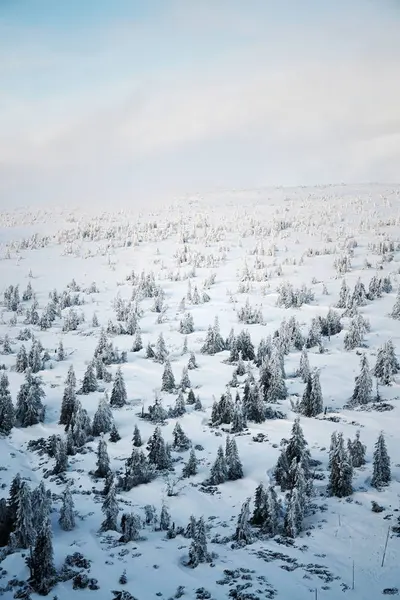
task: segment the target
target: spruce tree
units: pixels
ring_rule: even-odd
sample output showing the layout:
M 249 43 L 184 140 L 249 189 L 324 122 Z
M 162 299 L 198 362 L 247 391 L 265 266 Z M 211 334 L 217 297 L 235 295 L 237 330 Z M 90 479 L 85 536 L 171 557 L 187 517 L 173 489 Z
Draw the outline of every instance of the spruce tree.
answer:
M 138 352 L 143 349 L 143 345 L 141 333 L 139 328 L 137 328 L 135 335 L 134 341 L 132 347 L 132 352 Z
M 97 453 L 97 468 L 95 474 L 98 477 L 102 478 L 106 478 L 110 471 L 110 462 L 107 449 L 107 444 L 103 437 L 101 437 L 98 444 Z
M 103 433 L 107 433 L 110 432 L 113 424 L 113 417 L 111 409 L 108 400 L 106 393 L 100 400 L 96 411 L 93 418 L 92 425 L 92 435 L 96 437 Z
M 75 527 L 75 521 L 74 504 L 72 496 L 69 485 L 65 489 L 63 494 L 62 505 L 60 511 L 59 524 L 61 529 L 65 531 L 72 531 Z
M 191 388 L 191 384 L 190 379 L 188 373 L 188 368 L 185 366 L 182 371 L 182 374 L 180 384 L 180 388 L 184 391 L 190 388 Z
M 148 452 L 148 459 L 149 463 L 155 466 L 159 470 L 167 469 L 170 468 L 170 460 L 165 442 L 162 436 L 160 427 L 157 426 L 148 442 L 147 446 Z
M 52 505 L 51 493 L 50 490 L 46 490 L 43 479 L 40 484 L 32 491 L 31 496 L 31 502 L 33 518 L 32 523 L 34 528 L 38 533 L 44 521 L 50 517 Z
M 243 504 L 238 519 L 235 533 L 233 539 L 242 545 L 246 545 L 252 543 L 252 539 L 250 523 L 250 497 Z
M 352 483 L 353 471 L 350 458 L 344 447 L 343 434 L 339 432 L 336 437 L 336 443 L 331 458 L 331 466 L 328 490 L 329 496 L 346 497 L 353 493 Z
M 17 424 L 21 427 L 26 427 L 37 424 L 44 421 L 45 410 L 42 401 L 45 395 L 42 385 L 41 379 L 32 375 L 30 369 L 27 369 L 25 377 L 25 381 L 21 386 L 17 396 L 17 403 L 15 416 Z
M 271 537 L 275 536 L 278 532 L 279 528 L 281 507 L 277 497 L 277 495 L 273 487 L 269 485 L 266 495 L 264 513 L 264 519 L 262 524 L 261 529 L 263 533 Z
M 185 400 L 183 395 L 182 390 L 179 390 L 178 396 L 177 396 L 174 407 L 170 410 L 170 416 L 176 418 L 183 416 L 186 412 Z
M 118 367 L 115 378 L 111 395 L 110 402 L 110 406 L 116 408 L 120 408 L 127 404 L 127 393 L 123 376 L 122 372 L 120 367 Z
M 133 436 L 133 446 L 138 447 L 142 446 L 142 441 L 140 431 L 137 425 L 138 424 L 135 424 Z
M 298 409 L 301 414 L 307 417 L 311 417 L 315 416 L 313 412 L 312 389 L 312 377 L 310 373 L 309 375 L 306 384 L 304 392 Z
M 358 468 L 364 465 L 366 461 L 365 459 L 366 447 L 360 440 L 360 431 L 356 431 L 355 441 L 348 440 L 348 450 L 350 455 L 351 461 L 353 467 Z
M 197 474 L 198 460 L 197 460 L 195 452 L 193 448 L 192 448 L 190 452 L 189 458 L 182 471 L 182 475 L 185 479 L 189 477 Z
M 196 522 L 196 530 L 195 539 L 197 550 L 197 556 L 199 563 L 208 562 L 209 558 L 207 547 L 206 529 L 203 516 Z
M 101 531 L 118 531 L 118 522 L 117 524 L 119 509 L 118 504 L 116 496 L 116 491 L 114 481 L 112 481 L 109 488 L 108 492 L 104 500 L 102 507 L 102 511 L 105 516 L 101 526 Z
M 163 502 L 160 515 L 160 525 L 159 527 L 160 531 L 167 531 L 170 527 L 171 521 L 171 517 L 167 507 Z
M 397 294 L 395 303 L 391 312 L 390 315 L 393 319 L 400 320 L 400 287 L 397 293 Z
M 197 362 L 196 359 L 194 352 L 190 352 L 190 354 L 188 362 L 188 370 L 193 370 L 198 368 Z
M 167 360 L 168 354 L 168 353 L 165 342 L 162 332 L 161 332 L 158 337 L 155 351 L 154 356 L 156 361 L 162 364 Z
M 36 592 L 42 595 L 47 595 L 55 582 L 55 571 L 53 555 L 52 532 L 50 521 L 48 517 L 43 523 L 41 528 L 37 536 L 34 548 L 32 554 L 27 560 L 31 572 L 30 583 Z
M 63 344 L 62 340 L 60 340 L 57 351 L 57 360 L 60 361 L 64 361 L 65 359 L 65 353 Z
M 55 457 L 55 466 L 53 470 L 53 474 L 58 474 L 63 473 L 67 470 L 68 466 L 68 461 L 67 448 L 66 444 L 62 438 L 58 437 L 56 442 Z
M 4 372 L 0 378 L 0 433 L 6 435 L 10 434 L 15 422 L 14 409 L 11 396 L 9 389 L 9 381 L 7 376 Z
M 86 371 L 83 378 L 82 385 L 80 389 L 80 393 L 85 395 L 93 392 L 97 390 L 97 382 L 94 370 L 93 362 L 90 362 L 87 367 Z
M 22 373 L 26 371 L 29 365 L 28 364 L 28 358 L 25 346 L 22 344 L 20 349 L 18 352 L 16 359 L 16 366 L 15 368 L 17 373 Z
M 184 432 L 179 422 L 177 422 L 174 428 L 173 433 L 173 443 L 172 445 L 174 450 L 179 451 L 185 451 L 189 449 L 191 445 L 190 440 Z
M 7 501 L 7 512 L 8 528 L 10 532 L 14 531 L 15 527 L 15 523 L 17 518 L 18 502 L 19 495 L 22 484 L 20 473 L 17 473 L 14 477 L 11 483 L 8 500 Z
M 284 526 L 284 530 L 286 535 L 291 538 L 296 538 L 302 530 L 303 518 L 303 512 L 297 488 L 293 488 L 289 495 L 287 503 Z
M 17 506 L 15 524 L 15 528 L 11 538 L 11 547 L 18 548 L 28 549 L 34 542 L 36 536 L 33 524 L 33 518 L 31 498 L 31 493 L 26 482 L 22 482 L 18 493 L 17 502 Z
M 389 484 L 391 479 L 391 474 L 390 459 L 388 454 L 383 432 L 381 432 L 375 445 L 375 448 L 373 456 L 373 473 L 371 481 L 372 486 L 378 489 Z
M 307 383 L 309 375 L 311 374 L 308 356 L 306 346 L 303 346 L 303 348 L 301 354 L 299 367 L 298 372 L 298 374 L 302 379 L 304 383 Z
M 355 386 L 351 400 L 351 405 L 355 406 L 358 405 L 364 405 L 370 402 L 372 394 L 372 378 L 370 373 L 368 360 L 364 352 L 361 358 L 360 367 L 360 374 L 356 377 L 355 382 Z
M 228 478 L 228 471 L 223 449 L 222 446 L 219 446 L 216 459 L 211 469 L 210 476 L 208 480 L 208 484 L 213 485 L 217 485 L 225 482 Z
M 113 443 L 116 443 L 121 440 L 121 437 L 118 430 L 116 425 L 114 421 L 113 423 L 110 432 L 109 441 Z
M 162 377 L 162 383 L 161 390 L 164 391 L 169 392 L 173 392 L 175 388 L 175 379 L 172 370 L 170 362 L 167 358 L 165 361 L 164 370 Z
M 186 403 L 190 405 L 194 405 L 196 401 L 195 395 L 192 389 L 190 389 L 188 393 L 188 394 L 187 398 Z
M 231 438 L 229 443 L 227 447 L 226 455 L 227 471 L 227 475 L 229 480 L 237 480 L 243 478 L 243 467 L 239 456 L 235 438 Z M 228 442 L 229 437 L 228 435 L 227 440 Z
M 254 506 L 253 513 L 251 519 L 251 524 L 257 527 L 261 527 L 265 519 L 265 507 L 267 499 L 267 496 L 265 488 L 262 482 L 257 486 L 255 491 L 254 502 Z
M 202 411 L 203 409 L 201 401 L 199 395 L 196 396 L 196 401 L 194 406 L 194 410 L 198 411 Z

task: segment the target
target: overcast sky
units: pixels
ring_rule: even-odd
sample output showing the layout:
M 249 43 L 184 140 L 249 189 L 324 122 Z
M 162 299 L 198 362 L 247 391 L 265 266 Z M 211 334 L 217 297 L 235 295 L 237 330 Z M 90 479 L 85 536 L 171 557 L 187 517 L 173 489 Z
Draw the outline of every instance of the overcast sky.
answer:
M 0 207 L 52 202 L 56 204 L 127 203 L 142 205 L 179 194 L 224 188 L 368 181 L 398 182 L 400 178 L 400 1 L 393 0 L 0 0 Z

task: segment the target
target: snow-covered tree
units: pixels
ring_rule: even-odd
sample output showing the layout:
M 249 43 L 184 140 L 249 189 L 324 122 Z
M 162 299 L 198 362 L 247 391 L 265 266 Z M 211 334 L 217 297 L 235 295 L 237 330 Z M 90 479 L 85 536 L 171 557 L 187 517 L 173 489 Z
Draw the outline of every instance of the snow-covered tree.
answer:
M 180 384 L 180 388 L 184 391 L 190 388 L 191 388 L 191 382 L 188 373 L 188 367 L 184 366 L 182 372 L 182 374 Z
M 239 455 L 237 447 L 235 438 L 231 438 L 227 435 L 226 446 L 226 450 L 225 454 L 227 466 L 227 475 L 229 480 L 237 480 L 243 478 L 243 467 Z
M 15 420 L 14 413 L 14 409 L 11 396 L 9 389 L 9 381 L 7 376 L 4 372 L 0 378 L 0 433 L 6 435 L 10 433 L 14 425 Z
M 299 406 L 299 410 L 305 417 L 314 417 L 323 412 L 323 402 L 318 370 L 315 370 L 308 378 L 303 396 Z
M 104 438 L 101 437 L 98 444 L 97 453 L 97 468 L 95 474 L 97 477 L 104 478 L 109 474 L 110 470 L 110 462 L 107 449 L 107 444 Z
M 118 430 L 116 425 L 114 421 L 111 427 L 109 438 L 109 441 L 112 443 L 116 443 L 121 440 L 121 437 Z
M 350 458 L 344 446 L 343 435 L 341 432 L 336 435 L 335 445 L 330 459 L 331 465 L 328 492 L 331 496 L 344 497 L 351 495 L 353 492 L 352 484 L 353 470 Z
M 133 440 L 133 446 L 138 447 L 142 446 L 142 440 L 139 428 L 138 427 L 136 423 L 134 429 L 133 437 L 132 442 Z
M 175 379 L 172 370 L 170 362 L 167 358 L 165 361 L 164 367 L 164 371 L 162 377 L 162 383 L 161 390 L 164 391 L 169 392 L 173 392 L 175 388 Z
M 286 535 L 291 538 L 296 538 L 302 530 L 303 524 L 303 517 L 304 517 L 300 499 L 299 496 L 299 492 L 295 486 L 291 491 L 288 497 L 285 516 L 284 529 Z
M 93 362 L 90 362 L 88 365 L 83 378 L 82 385 L 79 391 L 82 394 L 88 394 L 96 391 L 98 386 L 96 377 L 95 375 Z
M 54 565 L 52 538 L 52 531 L 49 517 L 43 523 L 41 528 L 37 536 L 34 548 L 30 556 L 27 560 L 31 575 L 29 581 L 35 591 L 41 595 L 47 595 L 54 584 L 56 571 Z
M 62 340 L 60 340 L 59 343 L 57 351 L 57 360 L 61 362 L 61 361 L 65 360 L 65 352 Z
M 105 516 L 101 526 L 101 531 L 110 531 L 108 530 L 117 531 L 118 529 L 118 522 L 117 524 L 119 509 L 118 504 L 116 496 L 116 490 L 115 485 L 113 480 L 107 494 L 102 505 L 102 511 Z
M 308 356 L 306 346 L 304 346 L 301 353 L 299 368 L 298 370 L 298 374 L 302 379 L 304 383 L 307 383 L 309 375 L 311 374 Z
M 99 402 L 98 407 L 94 415 L 92 423 L 92 435 L 96 437 L 103 433 L 107 433 L 110 432 L 113 424 L 113 417 L 109 402 L 106 393 L 100 398 Z
M 168 354 L 168 353 L 163 335 L 161 331 L 157 340 L 155 352 L 155 360 L 158 362 L 163 364 L 167 360 Z
M 373 386 L 369 366 L 368 360 L 364 352 L 361 358 L 360 365 L 360 374 L 356 377 L 355 382 L 355 386 L 351 400 L 351 404 L 354 406 L 367 404 L 371 400 L 372 394 L 372 388 Z
M 142 525 L 139 515 L 132 513 L 124 513 L 121 518 L 121 528 L 122 536 L 120 541 L 126 543 L 130 541 L 136 541 L 140 540 L 140 532 Z
M 61 437 L 57 437 L 56 443 L 55 454 L 55 466 L 53 470 L 53 474 L 58 474 L 63 473 L 67 470 L 68 466 L 68 462 L 67 447 L 65 441 Z
M 194 324 L 193 315 L 189 312 L 187 312 L 180 321 L 179 332 L 185 335 L 190 334 L 194 332 Z
M 193 352 L 190 352 L 190 354 L 188 362 L 188 369 L 191 370 L 197 369 L 198 367 L 195 355 Z
M 36 535 L 33 524 L 33 516 L 30 490 L 26 482 L 21 482 L 16 501 L 17 505 L 14 527 L 14 531 L 11 538 L 11 546 L 15 548 L 20 548 L 27 549 L 34 543 Z
M 390 459 L 388 454 L 383 432 L 381 432 L 375 445 L 375 448 L 373 456 L 373 473 L 371 481 L 372 486 L 378 489 L 389 484 L 391 479 L 391 474 Z
M 206 529 L 203 517 L 199 517 L 201 518 L 196 522 L 196 531 L 189 550 L 189 559 L 188 566 L 195 568 L 198 564 L 210 561 L 209 560 L 209 556 L 207 548 L 207 544 Z
M 154 431 L 152 435 L 149 439 L 147 446 L 148 452 L 148 459 L 149 463 L 155 466 L 157 470 L 169 469 L 171 465 L 171 460 L 169 455 L 168 450 L 162 435 L 160 427 L 157 426 Z
M 217 485 L 225 482 L 228 478 L 228 470 L 223 448 L 222 446 L 219 446 L 216 459 L 211 469 L 210 476 L 208 480 L 208 484 L 213 485 Z
M 182 472 L 182 476 L 185 478 L 192 476 L 197 474 L 198 460 L 197 460 L 195 452 L 193 448 L 192 448 L 190 452 L 189 458 L 188 461 L 183 468 Z
M 163 502 L 160 515 L 160 523 L 159 527 L 160 531 L 168 531 L 170 527 L 171 523 L 171 517 L 167 506 Z
M 30 369 L 27 369 L 25 377 L 25 381 L 21 386 L 17 396 L 17 402 L 15 415 L 17 424 L 21 427 L 27 427 L 44 421 L 45 409 L 42 400 L 45 395 L 42 385 L 41 379 L 32 375 Z
M 137 326 L 134 339 L 132 347 L 132 352 L 138 352 L 143 349 L 143 343 L 140 329 Z
M 75 527 L 75 521 L 74 504 L 72 496 L 69 485 L 67 485 L 65 489 L 63 494 L 62 505 L 60 511 L 59 524 L 62 530 L 67 531 L 72 531 Z
M 355 440 L 348 440 L 348 450 L 351 460 L 352 465 L 355 469 L 364 465 L 366 461 L 365 460 L 366 447 L 360 440 L 360 431 L 356 432 Z
M 26 371 L 29 365 L 28 364 L 28 358 L 25 346 L 26 345 L 22 344 L 20 349 L 17 354 L 16 361 L 16 366 L 15 368 L 17 373 L 22 373 Z
M 394 346 L 392 340 L 389 340 L 378 350 L 376 364 L 374 370 L 374 374 L 382 385 L 390 385 L 393 380 L 394 375 L 398 373 L 400 369 L 400 366 L 396 356 Z
M 345 279 L 343 279 L 342 282 L 339 298 L 338 303 L 337 301 L 336 307 L 339 308 L 345 309 L 347 305 L 349 294 L 349 289 L 346 283 Z
M 179 451 L 185 451 L 189 449 L 191 445 L 190 440 L 184 432 L 179 422 L 177 422 L 172 433 L 173 437 L 173 442 L 172 446 L 174 450 Z
M 400 320 L 400 287 L 397 293 L 397 294 L 395 303 L 391 312 L 390 315 L 393 319 Z
M 32 491 L 31 496 L 31 502 L 33 518 L 32 523 L 35 530 L 37 533 L 39 531 L 42 525 L 45 520 L 50 518 L 51 511 L 52 505 L 51 494 L 50 490 L 46 490 L 43 479 L 38 486 Z
M 243 503 L 238 519 L 235 533 L 233 539 L 239 543 L 244 545 L 252 543 L 252 536 L 250 524 L 250 497 Z
M 115 377 L 112 391 L 110 401 L 110 405 L 115 408 L 120 408 L 127 404 L 127 393 L 123 376 L 122 372 L 120 367 L 118 367 Z

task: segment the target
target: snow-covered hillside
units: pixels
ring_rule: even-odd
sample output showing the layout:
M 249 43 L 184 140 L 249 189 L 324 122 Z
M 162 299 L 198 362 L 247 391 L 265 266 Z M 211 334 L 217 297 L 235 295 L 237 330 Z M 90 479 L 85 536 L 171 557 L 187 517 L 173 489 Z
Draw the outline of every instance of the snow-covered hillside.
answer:
M 369 600 L 400 592 L 400 505 L 400 365 L 400 302 L 397 298 L 400 268 L 400 186 L 368 185 L 252 190 L 189 198 L 157 212 L 124 211 L 104 213 L 59 209 L 34 215 L 22 210 L 0 214 L 0 362 L 1 496 L 8 502 L 0 501 L 0 585 L 4 598 L 34 598 L 38 590 L 62 600 L 96 597 L 101 600 L 171 598 L 334 600 L 341 596 Z M 76 560 L 67 569 L 65 558 L 79 552 L 88 562 Z M 26 586 L 30 573 L 25 560 L 32 550 L 32 588 Z M 52 533 L 55 572 L 47 564 Z M 133 446 L 134 426 L 139 428 L 142 445 Z M 364 465 L 362 447 L 354 443 L 358 431 L 366 449 Z M 6 377 L 16 414 L 10 414 Z M 257 487 L 262 509 L 254 515 Z M 390 474 L 385 463 L 385 446 L 390 458 Z M 308 446 L 302 445 L 297 417 Z M 373 458 L 381 431 L 384 440 Z M 71 497 L 75 524 L 71 523 Z

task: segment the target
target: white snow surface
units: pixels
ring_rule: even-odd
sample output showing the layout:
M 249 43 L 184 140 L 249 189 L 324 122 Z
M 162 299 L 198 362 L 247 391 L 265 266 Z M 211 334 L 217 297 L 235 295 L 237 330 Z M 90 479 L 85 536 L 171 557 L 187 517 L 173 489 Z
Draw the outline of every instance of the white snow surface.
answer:
M 184 452 L 169 479 L 177 480 L 178 496 L 166 497 L 166 476 L 118 495 L 121 512 L 129 509 L 142 515 L 144 504 L 154 504 L 159 511 L 164 500 L 176 525 L 185 527 L 191 514 L 204 517 L 208 527 L 208 549 L 218 555 L 211 564 L 200 564 L 195 570 L 185 566 L 190 540 L 180 536 L 168 541 L 163 533 L 145 527 L 142 541 L 115 545 L 119 533 L 99 534 L 103 483 L 89 474 L 95 467 L 98 438 L 88 444 L 87 452 L 69 458 L 67 477 L 71 482 L 77 517 L 76 529 L 66 533 L 57 525 L 63 487 L 54 476 L 44 480 L 54 496 L 52 517 L 56 567 L 60 568 L 66 555 L 78 551 L 93 562 L 89 576 L 98 579 L 100 590 L 72 590 L 72 581 L 58 584 L 48 597 L 112 599 L 111 590 L 127 589 L 139 600 L 173 598 L 178 585 L 185 586 L 185 598 L 196 598 L 195 589 L 204 586 L 215 600 L 229 598 L 230 586 L 218 584 L 227 569 L 250 568 L 253 586 L 246 591 L 267 599 L 267 589 L 276 590 L 276 598 L 302 600 L 329 599 L 377 600 L 385 588 L 400 588 L 400 538 L 390 531 L 384 567 L 382 557 L 389 526 L 397 524 L 400 488 L 400 377 L 389 387 L 380 386 L 381 399 L 394 407 L 388 412 L 343 409 L 352 394 L 362 349 L 345 352 L 343 341 L 350 319 L 343 318 L 344 331 L 324 341 L 326 351 L 321 355 L 316 347 L 309 351 L 310 366 L 319 368 L 326 415 L 300 419 L 313 458 L 322 461 L 323 480 L 315 480 L 314 512 L 306 517 L 305 530 L 289 548 L 273 539 L 259 540 L 241 549 L 210 542 L 217 535 L 232 536 L 242 503 L 253 494 L 259 482 L 271 483 L 282 437 L 288 439 L 295 415 L 289 399 L 302 394 L 305 385 L 295 375 L 301 352 L 292 352 L 284 358 L 289 396 L 278 408 L 287 415 L 284 420 L 268 420 L 260 425 L 249 423 L 247 433 L 236 438 L 245 478 L 220 485 L 215 496 L 200 491 L 226 433 L 208 426 L 213 398 L 222 395 L 235 367 L 225 364 L 227 351 L 209 357 L 199 352 L 209 326 L 217 314 L 224 339 L 233 326 L 236 334 L 248 328 L 254 345 L 277 329 L 283 319 L 295 315 L 305 332 L 314 315 L 323 315 L 337 302 L 343 276 L 336 273 L 333 263 L 355 241 L 350 271 L 344 277 L 351 288 L 359 277 L 367 286 L 374 274 L 391 275 L 394 291 L 359 308 L 372 324 L 364 349 L 373 368 L 378 347 L 391 337 L 400 354 L 400 322 L 388 316 L 397 295 L 400 261 L 400 185 L 369 185 L 236 191 L 186 199 L 160 211 L 147 214 L 129 210 L 99 214 L 67 209 L 43 211 L 35 217 L 24 209 L 0 215 L 0 295 L 9 284 L 19 284 L 22 293 L 30 279 L 41 310 L 47 303 L 50 290 L 62 291 L 73 278 L 83 289 L 95 281 L 100 292 L 84 295 L 85 303 L 81 308 L 87 320 L 74 332 L 63 333 L 60 318 L 47 332 L 31 326 L 52 357 L 61 338 L 68 358 L 39 373 L 45 385 L 46 422 L 26 429 L 14 428 L 10 436 L 0 440 L 2 496 L 7 497 L 10 481 L 18 471 L 34 488 L 53 461 L 27 449 L 27 441 L 65 431 L 58 421 L 67 370 L 72 363 L 79 382 L 95 348 L 101 329 L 90 326 L 94 311 L 105 328 L 109 318 L 116 320 L 112 302 L 117 295 L 129 300 L 132 288 L 128 274 L 153 271 L 166 296 L 167 310 L 164 323 L 157 325 L 151 299 L 140 302 L 144 313 L 140 321 L 144 350 L 132 354 L 132 336 L 111 336 L 115 346 L 128 352 L 128 362 L 122 366 L 130 404 L 113 412 L 122 440 L 107 445 L 113 471 L 120 470 L 131 452 L 134 424 L 138 424 L 145 444 L 155 426 L 139 417 L 140 409 L 151 404 L 161 385 L 162 366 L 145 357 L 145 347 L 163 331 L 177 381 L 189 357 L 181 355 L 184 337 L 179 331 L 179 302 L 187 294 L 188 279 L 202 291 L 204 281 L 215 272 L 215 282 L 207 291 L 211 301 L 200 305 L 186 304 L 194 319 L 195 332 L 188 336 L 189 351 L 195 351 L 199 369 L 188 373 L 204 407 L 203 413 L 190 408 L 179 421 L 194 444 L 201 444 L 199 474 L 187 480 L 179 477 L 190 452 Z M 342 431 L 346 440 L 359 430 L 367 449 L 367 465 L 355 470 L 354 493 L 349 500 L 326 497 L 328 454 L 331 432 Z M 392 482 L 382 492 L 370 487 L 374 443 L 383 429 L 392 466 Z M 12 370 L 20 343 L 16 338 L 23 326 L 24 315 L 18 316 L 18 325 L 10 326 L 11 313 L 2 308 L 0 337 L 9 334 L 14 354 L 0 357 L 7 366 L 14 403 L 24 376 Z M 311 286 L 316 300 L 295 310 L 276 307 L 277 287 L 284 281 Z M 1 587 L 11 578 L 28 579 L 24 550 L 7 556 L 0 566 L 7 571 L 0 580 Z M 257 250 L 269 276 L 265 281 L 249 281 L 246 293 L 238 290 L 245 263 L 252 272 Z M 239 324 L 236 310 L 247 301 L 262 308 L 265 325 Z M 384 260 L 371 245 L 389 240 L 395 244 L 390 260 Z M 97 392 L 79 398 L 92 417 L 102 394 Z M 322 565 L 332 575 L 331 582 L 310 572 L 309 565 Z M 161 428 L 165 441 L 170 441 L 176 419 L 171 419 Z M 165 407 L 175 402 L 176 394 L 160 393 Z M 282 553 L 266 561 L 257 554 L 261 550 Z M 186 245 L 188 261 L 180 264 L 176 256 Z M 257 444 L 252 437 L 262 431 L 269 440 Z M 125 568 L 129 582 L 122 587 L 117 580 Z M 374 500 L 386 509 L 378 514 L 370 510 Z M 287 557 L 295 559 L 297 568 L 287 570 Z M 356 584 L 352 590 L 353 563 Z M 13 598 L 13 592 L 5 592 L 4 598 Z M 321 293 L 325 282 L 329 295 Z M 38 240 L 48 235 L 42 247 Z M 112 382 L 103 386 L 111 392 Z

